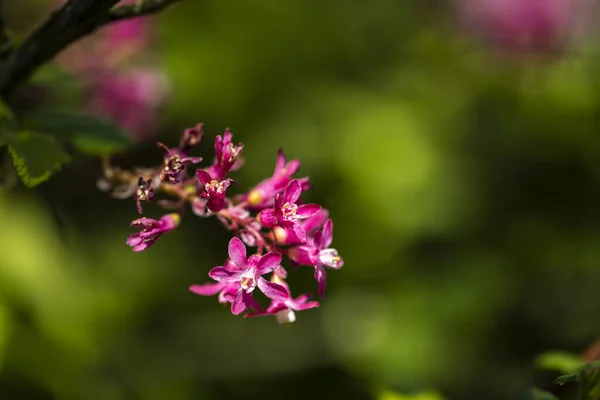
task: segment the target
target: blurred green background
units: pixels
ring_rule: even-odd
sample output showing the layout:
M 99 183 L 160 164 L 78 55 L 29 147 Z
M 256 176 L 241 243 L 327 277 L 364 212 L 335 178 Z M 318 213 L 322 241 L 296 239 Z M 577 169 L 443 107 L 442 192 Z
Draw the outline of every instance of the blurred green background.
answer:
M 272 173 L 278 146 L 302 162 L 301 176 L 311 176 L 314 187 L 306 198 L 329 209 L 335 224 L 334 245 L 345 258 L 345 267 L 329 274 L 327 295 L 319 309 L 299 313 L 297 323 L 285 328 L 269 317 L 245 320 L 233 316 L 212 298 L 198 297 L 187 290 L 191 284 L 208 282 L 207 271 L 224 260 L 229 236 L 216 221 L 186 216 L 178 230 L 160 239 L 150 250 L 135 255 L 124 241 L 134 231 L 128 223 L 137 216 L 133 202 L 115 200 L 95 188 L 101 165 L 97 158 L 73 163 L 35 190 L 17 189 L 0 196 L 0 399 L 9 399 L 322 399 L 375 399 L 384 389 L 399 393 L 437 392 L 449 399 L 509 399 L 527 385 L 549 387 L 552 376 L 536 371 L 533 358 L 543 351 L 561 349 L 581 352 L 600 335 L 600 60 L 592 42 L 565 56 L 535 59 L 498 55 L 461 34 L 448 3 L 436 1 L 359 1 L 187 0 L 153 18 L 158 35 L 152 55 L 170 78 L 173 89 L 160 115 L 157 140 L 174 145 L 183 129 L 205 121 L 206 139 L 200 149 L 210 159 L 213 138 L 228 126 L 245 147 L 246 166 L 233 177 L 245 189 Z M 3 6 L 16 32 L 25 32 L 48 12 L 47 1 L 23 1 Z M 158 164 L 162 153 L 149 141 L 117 160 L 126 166 Z M 310 268 L 290 275 L 295 292 L 316 291 Z M 146 216 L 160 217 L 161 209 L 149 204 Z

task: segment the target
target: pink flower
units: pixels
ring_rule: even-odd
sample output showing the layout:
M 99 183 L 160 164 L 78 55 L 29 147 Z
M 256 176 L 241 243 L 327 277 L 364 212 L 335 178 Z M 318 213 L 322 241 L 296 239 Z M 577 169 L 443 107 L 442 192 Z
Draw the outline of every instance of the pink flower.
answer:
M 307 235 L 304 229 L 297 221 L 300 219 L 305 219 L 310 217 L 317 213 L 321 208 L 318 204 L 306 204 L 300 205 L 296 204 L 302 192 L 301 183 L 297 180 L 293 180 L 283 192 L 278 194 L 275 199 L 275 207 L 265 209 L 259 213 L 259 221 L 267 228 L 273 228 L 278 226 L 295 235 L 301 243 L 306 243 L 307 239 Z
M 197 170 L 196 173 L 197 178 L 201 181 L 204 186 L 201 196 L 208 200 L 207 204 L 208 210 L 215 212 L 219 211 L 225 207 L 226 201 L 225 203 L 226 192 L 232 180 L 228 178 L 220 181 L 212 179 L 208 172 L 201 170 Z
M 586 2 L 578 0 L 464 0 L 460 2 L 460 10 L 467 25 L 490 42 L 508 50 L 524 53 L 537 52 L 551 52 L 560 48 L 573 33 L 574 24 L 578 18 L 577 11 Z
M 315 267 L 315 278 L 318 283 L 318 293 L 320 297 L 324 296 L 326 281 L 326 272 L 325 267 L 329 267 L 335 269 L 340 269 L 343 265 L 343 260 L 336 249 L 330 248 L 333 238 L 333 224 L 330 219 L 325 222 L 322 230 L 317 230 L 314 235 L 312 242 L 307 245 L 290 248 L 288 255 L 291 261 L 301 265 L 309 265 Z
M 130 235 L 125 242 L 134 249 L 133 251 L 138 252 L 143 251 L 155 243 L 157 239 L 165 233 L 174 230 L 180 222 L 180 216 L 175 213 L 165 215 L 158 220 L 156 220 L 144 217 L 132 221 L 131 226 L 142 227 L 141 232 Z
M 134 195 L 136 203 L 137 210 L 140 215 L 143 211 L 141 203 L 147 201 L 154 201 L 154 190 L 155 180 L 151 178 L 145 180 L 141 175 L 138 180 Z
M 309 294 L 305 294 L 300 296 L 295 299 L 291 297 L 289 286 L 281 279 L 275 275 L 275 282 L 285 288 L 288 294 L 288 298 L 284 301 L 280 301 L 272 300 L 271 304 L 265 311 L 246 314 L 245 317 L 249 317 L 269 315 L 275 315 L 277 320 L 280 324 L 287 323 L 292 323 L 296 320 L 295 311 L 299 311 L 319 307 L 319 303 L 315 301 L 307 301 L 311 298 Z
M 215 283 L 208 283 L 201 285 L 192 285 L 189 289 L 196 294 L 204 296 L 212 296 L 218 294 L 218 302 L 224 304 L 230 302 L 226 299 L 235 296 L 238 290 L 238 282 L 217 282 Z M 229 270 L 241 272 L 241 268 L 239 267 L 228 258 L 225 262 L 224 267 Z
M 185 168 L 189 165 L 198 163 L 202 161 L 202 157 L 190 157 L 178 148 L 170 149 L 162 143 L 158 143 L 158 146 L 165 150 L 164 165 L 160 173 L 160 180 L 175 184 L 181 182 L 182 178 L 185 174 Z
M 220 283 L 227 284 L 222 288 L 227 288 L 228 292 L 223 297 L 231 303 L 231 311 L 233 315 L 238 315 L 250 307 L 260 311 L 260 307 L 252 297 L 252 293 L 256 287 L 267 297 L 273 300 L 285 302 L 288 297 L 287 291 L 280 285 L 268 281 L 261 276 L 271 272 L 281 264 L 282 257 L 280 253 L 270 252 L 263 256 L 253 255 L 247 258 L 246 247 L 239 238 L 235 237 L 229 241 L 228 251 L 229 257 L 235 266 L 217 266 L 208 273 L 211 278 Z M 235 294 L 232 289 L 236 289 Z
M 223 136 L 217 136 L 215 140 L 215 152 L 216 156 L 213 164 L 208 169 L 208 173 L 215 179 L 219 181 L 223 180 L 229 171 L 238 169 L 242 164 L 241 153 L 243 149 L 243 143 L 233 144 L 232 139 L 232 133 L 227 129 L 226 129 Z
M 203 129 L 203 123 L 198 123 L 195 127 L 191 128 L 185 129 L 183 134 L 180 140 L 179 147 L 186 155 L 192 148 L 200 143 L 202 139 L 204 134 Z
M 113 72 L 100 74 L 95 76 L 89 90 L 91 96 L 87 108 L 90 113 L 102 117 L 120 126 L 131 133 L 134 138 L 141 140 L 151 135 L 154 131 L 157 124 L 157 113 L 158 107 L 166 97 L 167 89 L 166 78 L 161 73 L 140 69 L 124 73 Z
M 322 209 L 310 217 L 299 222 L 300 225 L 308 236 L 312 235 L 317 229 L 320 229 L 328 218 L 328 211 L 322 208 Z M 294 233 L 277 226 L 273 229 L 273 233 L 272 235 L 275 241 L 280 245 L 289 245 L 301 243 Z
M 252 189 L 247 196 L 247 200 L 250 206 L 256 208 L 273 207 L 275 196 L 289 185 L 292 180 L 293 175 L 300 169 L 300 160 L 294 160 L 287 162 L 283 149 L 279 149 L 277 159 L 275 170 L 271 177 L 261 182 Z M 309 190 L 309 178 L 305 177 L 299 179 L 303 191 Z

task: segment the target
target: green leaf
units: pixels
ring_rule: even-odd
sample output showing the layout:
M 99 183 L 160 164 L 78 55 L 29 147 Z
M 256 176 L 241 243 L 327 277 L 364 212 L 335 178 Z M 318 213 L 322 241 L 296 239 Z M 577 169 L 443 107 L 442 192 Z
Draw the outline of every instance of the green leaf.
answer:
M 554 370 L 559 372 L 562 374 L 567 374 L 580 368 L 584 363 L 578 355 L 572 353 L 559 351 L 555 351 L 553 352 L 548 352 L 538 356 L 536 363 L 540 368 L 548 370 Z
M 49 136 L 29 131 L 20 131 L 13 135 L 4 135 L 9 146 L 9 151 L 11 155 L 18 175 L 27 187 L 33 187 L 47 180 L 52 174 L 60 169 L 62 165 L 69 161 L 69 156 L 58 143 Z
M 576 371 L 571 373 L 562 375 L 554 379 L 553 382 L 554 383 L 559 385 L 563 385 L 567 383 L 579 381 L 581 373 L 580 371 Z
M 4 101 L 0 98 L 0 147 L 6 145 L 6 139 L 9 134 L 14 130 L 15 126 L 15 117 L 13 112 Z
M 58 94 L 61 104 L 67 104 L 74 107 L 80 104 L 84 91 L 83 85 L 81 84 L 80 80 L 76 79 L 72 75 L 56 64 L 48 63 L 36 71 L 29 81 L 30 83 L 51 89 L 51 96 L 56 97 Z
M 4 101 L 0 99 L 0 118 L 4 121 L 9 122 L 14 125 L 15 117 L 13 112 Z
M 132 142 L 129 136 L 115 125 L 103 120 L 94 117 L 86 116 L 60 110 L 40 110 L 26 115 L 21 119 L 21 126 L 25 129 L 52 134 L 59 140 L 71 143 L 80 152 L 91 155 L 107 155 L 124 151 L 131 147 Z
M 522 400 L 559 400 L 557 397 L 550 393 L 536 388 L 531 388 L 526 391 L 521 395 L 519 399 Z

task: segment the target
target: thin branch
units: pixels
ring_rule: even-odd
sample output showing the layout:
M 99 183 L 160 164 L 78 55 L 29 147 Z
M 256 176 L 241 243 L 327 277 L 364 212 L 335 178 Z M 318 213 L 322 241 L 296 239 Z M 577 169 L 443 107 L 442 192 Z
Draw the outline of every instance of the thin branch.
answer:
M 129 19 L 157 13 L 169 6 L 181 0 L 140 0 L 138 3 L 121 6 L 116 7 L 109 11 L 107 20 L 103 24 L 109 23 L 125 19 Z
M 28 79 L 42 65 L 53 58 L 71 44 L 92 33 L 99 28 L 112 22 L 141 16 L 156 13 L 179 0 L 141 0 L 137 4 L 114 7 L 120 0 L 69 0 L 60 9 L 50 14 L 49 18 L 31 34 L 23 42 L 0 66 L 0 97 L 5 99 L 10 96 L 15 89 Z

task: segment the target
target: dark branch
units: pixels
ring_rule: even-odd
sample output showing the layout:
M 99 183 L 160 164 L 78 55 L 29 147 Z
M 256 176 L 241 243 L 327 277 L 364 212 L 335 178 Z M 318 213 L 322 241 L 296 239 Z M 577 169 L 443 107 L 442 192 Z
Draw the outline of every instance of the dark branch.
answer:
M 109 13 L 107 21 L 104 23 L 108 23 L 125 19 L 129 19 L 143 16 L 157 13 L 169 6 L 181 0 L 143 0 L 139 2 L 140 3 L 121 6 L 112 9 Z
M 133 5 L 114 7 L 120 0 L 69 0 L 60 9 L 52 13 L 47 20 L 32 33 L 0 66 L 0 97 L 5 99 L 10 96 L 15 89 L 28 79 L 42 65 L 53 58 L 71 44 L 92 33 L 99 28 L 112 22 L 141 16 L 156 13 L 179 0 L 145 0 Z

